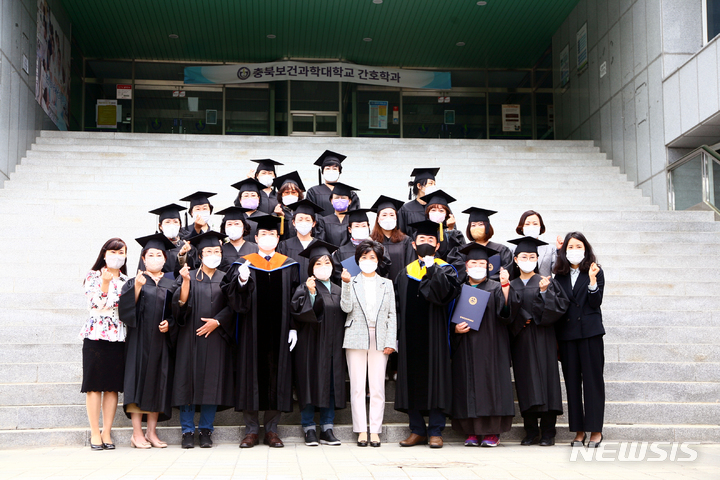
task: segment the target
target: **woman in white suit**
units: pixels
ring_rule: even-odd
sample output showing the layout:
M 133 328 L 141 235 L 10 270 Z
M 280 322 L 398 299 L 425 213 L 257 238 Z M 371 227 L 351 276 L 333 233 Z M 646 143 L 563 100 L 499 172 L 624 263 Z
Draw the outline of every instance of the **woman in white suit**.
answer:
M 367 419 L 365 404 L 365 387 L 367 378 L 370 390 L 370 445 L 377 448 L 381 445 L 379 435 L 381 433 L 385 402 L 385 370 L 388 357 L 396 349 L 397 329 L 395 297 L 392 281 L 376 274 L 379 259 L 383 259 L 384 249 L 383 244 L 370 240 L 365 240 L 357 246 L 355 260 L 363 272 L 352 278 L 347 270 L 343 270 L 342 277 L 341 309 L 347 314 L 343 347 L 346 351 L 350 382 L 353 431 L 358 433 L 358 446 L 368 446 Z

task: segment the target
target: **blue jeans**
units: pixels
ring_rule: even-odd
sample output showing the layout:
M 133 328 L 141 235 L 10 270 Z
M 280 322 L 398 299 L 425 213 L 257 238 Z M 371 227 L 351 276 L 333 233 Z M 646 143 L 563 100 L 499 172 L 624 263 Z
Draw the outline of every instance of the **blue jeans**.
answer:
M 332 358 L 331 356 L 330 381 L 329 407 L 320 407 L 320 424 L 323 431 L 333 427 L 335 415 L 335 409 L 334 405 L 335 401 L 335 397 L 334 380 L 332 364 Z M 315 427 L 314 417 L 315 411 L 315 405 L 307 404 L 301 411 L 301 424 L 304 431 L 308 430 Z
M 421 436 L 441 436 L 443 430 L 446 424 L 445 416 L 440 409 L 435 408 L 429 411 L 429 420 L 427 428 L 423 417 L 419 410 L 411 410 L 408 412 L 409 418 L 409 426 L 412 433 Z
M 194 417 L 196 408 L 195 405 L 184 405 L 180 407 L 180 421 L 183 434 L 189 432 L 193 434 L 195 430 Z M 198 427 L 200 429 L 214 430 L 213 424 L 217 409 L 217 405 L 200 405 L 200 417 Z

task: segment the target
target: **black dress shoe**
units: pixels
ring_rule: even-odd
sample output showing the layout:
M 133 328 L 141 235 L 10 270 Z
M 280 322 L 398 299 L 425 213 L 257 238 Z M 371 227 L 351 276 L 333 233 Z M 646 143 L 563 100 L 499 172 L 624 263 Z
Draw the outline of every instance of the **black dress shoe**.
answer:
M 332 429 L 328 429 L 320 433 L 320 443 L 326 445 L 341 445 L 341 441 L 334 436 Z
M 91 447 L 91 451 L 100 451 L 104 450 L 103 445 L 105 444 L 95 445 L 91 443 L 90 445 Z
M 577 440 L 573 440 L 570 445 L 572 447 L 584 447 L 587 436 L 587 435 L 588 434 L 584 433 L 582 441 Z
M 305 444 L 308 446 L 318 446 L 319 444 L 316 431 L 315 428 L 313 428 L 305 432 Z
M 212 430 L 206 429 L 199 429 L 199 440 L 200 448 L 211 448 L 213 444 L 211 437 L 212 433 Z
M 181 448 L 186 449 L 194 448 L 194 433 L 192 432 L 187 432 L 182 434 Z
M 370 444 L 371 447 L 379 447 L 381 446 L 381 442 L 379 441 L 371 441 Z
M 539 435 L 532 437 L 528 435 L 519 444 L 525 446 L 537 444 L 540 442 L 540 437 Z
M 114 444 L 112 443 L 104 443 L 103 441 L 102 445 L 102 449 L 107 450 L 113 450 L 116 448 Z
M 600 444 L 601 444 L 603 440 L 603 436 L 601 432 L 601 439 L 598 441 L 597 442 L 591 441 L 588 442 L 588 449 L 593 448 L 598 448 Z
M 539 443 L 539 446 L 551 446 L 555 445 L 555 438 L 553 437 L 542 437 Z

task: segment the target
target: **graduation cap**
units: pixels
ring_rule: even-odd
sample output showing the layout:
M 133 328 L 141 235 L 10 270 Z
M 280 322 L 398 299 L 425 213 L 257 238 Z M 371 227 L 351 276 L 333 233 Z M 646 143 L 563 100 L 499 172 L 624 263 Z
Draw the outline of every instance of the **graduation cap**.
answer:
M 397 211 L 403 206 L 404 202 L 387 196 L 381 195 L 372 206 L 370 210 L 377 213 L 387 208 L 391 208 Z
M 175 248 L 175 245 L 167 239 L 164 234 L 158 233 L 146 236 L 138 238 L 135 240 L 142 246 L 143 250 L 152 248 L 157 249 L 164 251 L 167 251 Z
M 259 232 L 259 230 L 273 230 L 278 231 L 280 235 L 281 225 L 282 219 L 275 215 L 264 214 L 262 215 L 256 215 L 251 218 L 252 222 L 256 222 L 257 226 L 256 232 Z
M 322 184 L 322 172 L 326 166 L 333 165 L 337 165 L 341 173 L 342 169 L 341 163 L 348 157 L 344 155 L 327 150 L 314 162 L 314 165 L 320 167 L 318 173 L 318 180 L 319 184 Z
M 429 194 L 422 197 L 420 199 L 428 205 L 432 205 L 436 204 L 445 206 L 449 206 L 449 203 L 455 202 L 457 200 L 455 198 L 446 193 L 442 189 Z
M 159 217 L 158 223 L 160 224 L 166 219 L 171 219 L 175 218 L 179 220 L 181 219 L 180 215 L 180 211 L 186 210 L 186 208 L 173 203 L 150 211 L 147 213 L 158 215 Z
M 309 259 L 318 256 L 325 256 L 323 255 L 332 256 L 330 255 L 340 247 L 336 246 L 318 239 L 314 239 L 299 255 Z
M 192 211 L 193 208 L 198 205 L 208 204 L 210 206 L 210 210 L 212 213 L 213 208 L 208 199 L 211 197 L 216 195 L 216 193 L 199 191 L 180 199 L 182 201 L 186 201 L 190 202 L 189 211 Z
M 515 256 L 521 253 L 538 253 L 537 248 L 543 245 L 548 245 L 547 243 L 541 240 L 531 237 L 526 236 L 512 240 L 509 240 L 509 243 L 515 244 L 517 246 L 515 250 Z
M 352 224 L 354 222 L 369 222 L 367 215 L 368 212 L 372 212 L 372 209 L 357 209 L 348 212 L 348 224 Z
M 294 171 L 287 174 L 277 177 L 273 181 L 273 186 L 278 190 L 286 183 L 291 183 L 295 184 L 298 189 L 302 191 L 306 191 L 303 183 L 297 171 Z
M 430 220 L 423 220 L 423 221 L 411 223 L 409 226 L 415 230 L 415 238 L 419 235 L 424 235 L 433 236 L 439 239 L 438 224 Z M 440 229 L 442 229 L 442 225 L 440 225 Z
M 245 222 L 246 217 L 245 213 L 249 211 L 248 209 L 242 207 L 236 206 L 232 206 L 217 212 L 218 215 L 223 215 L 222 225 L 224 225 L 227 220 L 241 220 Z
M 498 211 L 494 211 L 475 207 L 471 207 L 461 212 L 464 213 L 469 214 L 469 222 L 485 222 L 490 223 L 489 216 L 494 215 Z
M 222 245 L 222 240 L 226 238 L 226 235 L 212 230 L 193 237 L 190 239 L 190 243 L 197 248 L 197 250 L 201 252 L 204 248 L 209 247 L 217 247 Z
M 486 246 L 480 244 L 476 242 L 471 242 L 458 251 L 466 256 L 466 260 L 487 260 L 494 255 L 498 254 L 499 252 Z
M 410 175 L 414 178 L 408 183 L 410 190 L 408 200 L 412 200 L 412 194 L 413 188 L 416 184 L 429 179 L 435 180 L 435 176 L 436 176 L 440 168 L 414 168 Z
M 263 170 L 267 171 L 271 171 L 275 174 L 275 166 L 280 166 L 284 165 L 284 164 L 271 159 L 258 159 L 250 161 L 259 164 L 256 170 L 256 174 Z
M 245 191 L 250 191 L 255 192 L 259 195 L 261 191 L 267 188 L 261 183 L 253 178 L 247 178 L 234 184 L 231 186 L 239 190 L 239 196 Z
M 311 201 L 307 199 L 303 199 L 288 206 L 296 214 L 300 213 L 309 215 L 314 218 L 317 213 L 323 212 L 323 208 Z
M 333 183 L 334 187 L 332 193 L 341 196 L 350 196 L 352 191 L 358 191 L 361 189 L 356 188 L 340 182 Z

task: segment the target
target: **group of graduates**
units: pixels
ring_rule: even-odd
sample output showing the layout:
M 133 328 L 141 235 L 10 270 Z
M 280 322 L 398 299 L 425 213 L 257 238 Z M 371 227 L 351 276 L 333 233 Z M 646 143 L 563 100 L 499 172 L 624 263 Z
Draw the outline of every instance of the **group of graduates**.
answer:
M 605 279 L 586 237 L 574 231 L 550 245 L 537 238 L 546 230 L 541 215 L 531 210 L 522 215 L 511 247 L 491 241 L 494 232 L 489 218 L 496 212 L 472 206 L 464 236 L 458 228 L 450 204 L 456 200 L 434 183 L 439 168 L 413 169 L 409 203 L 381 195 L 369 209 L 361 208 L 357 189 L 339 181 L 345 156 L 326 150 L 316 162 L 323 180 L 307 191 L 297 171 L 277 176 L 278 161 L 263 159 L 249 177 L 231 186 L 239 191 L 234 205 L 215 213 L 210 192 L 198 192 L 180 200 L 189 202 L 183 227 L 181 213 L 187 209 L 174 203 L 149 212 L 158 215 L 158 233 L 137 239 L 143 248 L 136 278 L 126 276 L 126 245 L 118 238 L 107 241 L 85 283 L 91 310 L 97 310 L 83 331 L 83 392 L 87 392 L 94 449 L 112 448 L 104 402 L 105 429 L 100 433 L 90 399 L 91 394 L 124 391 L 124 409 L 135 427 L 131 444 L 138 448 L 163 447 L 154 427 L 179 408 L 183 449 L 195 446 L 195 412 L 199 412 L 199 446 L 211 447 L 215 412 L 231 408 L 243 412 L 246 429 L 240 447 L 249 448 L 259 443 L 259 411 L 263 411 L 264 443 L 272 447 L 284 446 L 277 429 L 282 412 L 291 412 L 298 401 L 306 445 L 341 444 L 332 431 L 335 410 L 347 407 L 346 378 L 357 369 L 344 349 L 377 350 L 388 359 L 387 378 L 396 381 L 395 409 L 408 414 L 411 434 L 399 444 L 441 446 L 446 417 L 466 439 L 465 445 L 496 446 L 500 435 L 510 430 L 515 413 L 512 372 L 526 435 L 521 444 L 554 445 L 556 417 L 563 412 L 558 359 L 561 363 L 567 392 L 569 428 L 577 434 L 572 445 L 595 447 L 601 442 L 604 408 L 602 298 Z M 463 287 L 486 291 L 490 296 L 478 329 L 452 319 Z M 352 419 L 359 446 L 380 446 L 371 397 L 371 437 L 368 443 L 366 418 Z M 363 315 L 361 348 L 349 337 L 352 324 L 350 289 L 355 289 Z M 98 385 L 97 377 L 109 375 L 107 365 L 98 373 L 99 362 L 123 363 L 121 386 Z M 366 375 L 372 388 L 377 371 L 362 364 L 362 387 L 353 386 L 352 402 L 361 402 L 364 417 Z M 124 355 L 100 358 L 110 352 L 87 345 L 93 341 L 125 342 Z M 375 277 L 391 281 L 392 305 L 388 306 Z M 218 232 L 209 227 L 211 214 L 223 215 Z M 109 337 L 90 334 L 104 324 L 103 331 L 126 333 Z M 320 442 L 313 417 L 320 410 Z M 142 431 L 142 420 L 147 420 L 147 436 Z M 377 214 L 372 225 L 366 213 Z

